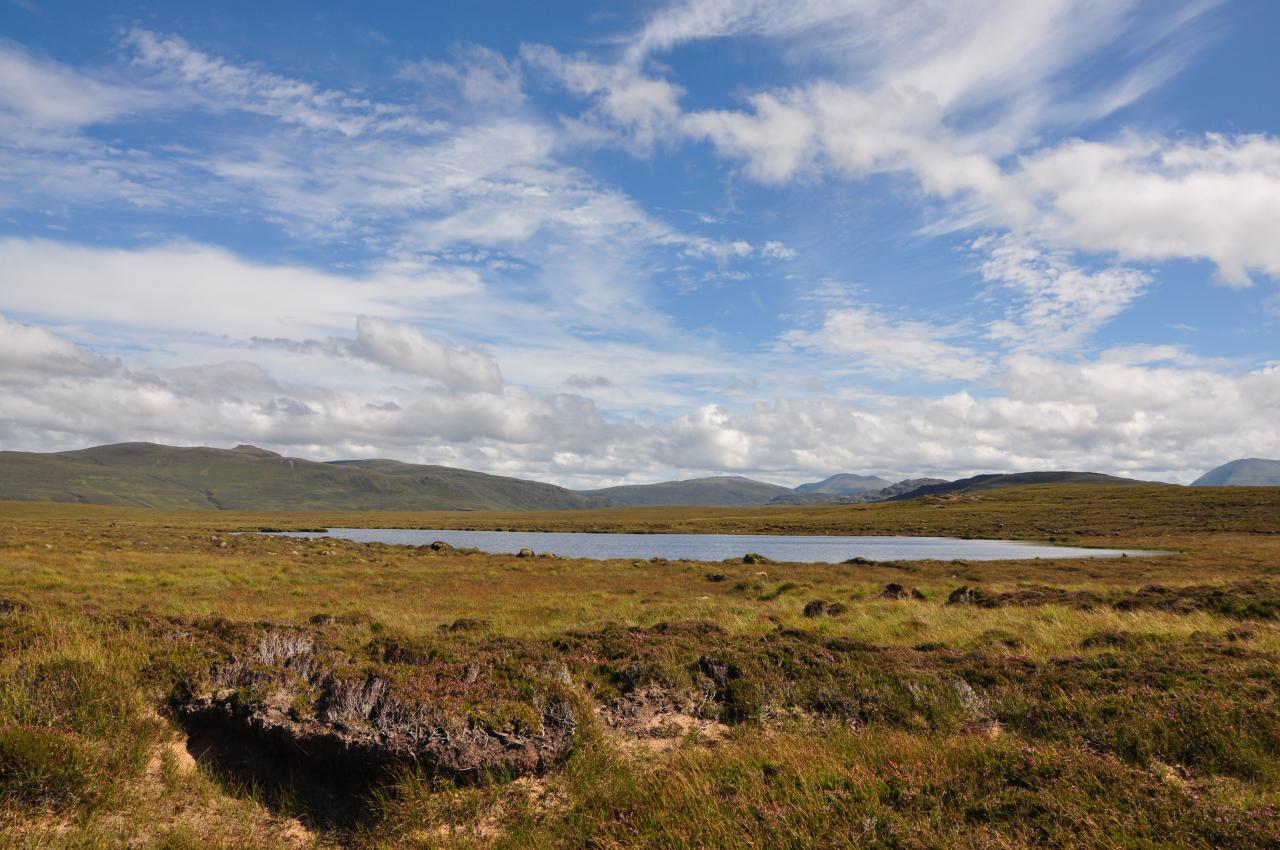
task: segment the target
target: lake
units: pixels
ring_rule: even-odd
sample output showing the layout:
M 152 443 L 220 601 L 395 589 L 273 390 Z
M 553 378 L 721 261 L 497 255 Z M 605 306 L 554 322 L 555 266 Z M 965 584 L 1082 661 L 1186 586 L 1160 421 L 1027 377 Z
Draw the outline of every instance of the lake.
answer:
M 995 560 L 1137 556 L 1159 554 L 1151 551 L 1072 547 L 1008 540 L 891 536 L 841 536 L 686 534 L 647 534 L 420 529 L 332 528 L 325 532 L 272 532 L 277 536 L 309 538 L 330 537 L 353 541 L 420 546 L 439 540 L 458 548 L 472 548 L 491 553 L 515 553 L 524 548 L 574 558 L 607 559 L 686 559 L 715 562 L 754 552 L 782 562 L 835 563 L 858 557 L 876 561 L 907 560 Z

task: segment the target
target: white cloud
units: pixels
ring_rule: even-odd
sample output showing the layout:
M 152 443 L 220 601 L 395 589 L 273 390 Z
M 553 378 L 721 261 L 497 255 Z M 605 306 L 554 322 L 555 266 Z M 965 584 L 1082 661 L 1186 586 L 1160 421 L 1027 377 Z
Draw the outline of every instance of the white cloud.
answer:
M 766 258 L 784 260 L 792 259 L 797 256 L 797 252 L 792 248 L 778 241 L 767 241 L 760 249 L 760 254 Z
M 404 387 L 367 380 L 345 391 L 280 380 L 253 363 L 227 362 L 168 369 L 101 359 L 42 329 L 7 321 L 0 324 L 0 438 L 5 444 L 59 448 L 127 439 L 230 445 L 243 440 L 314 457 L 388 456 L 539 477 L 584 486 L 669 473 L 731 470 L 789 481 L 841 468 L 902 476 L 925 473 L 956 477 L 977 472 L 1055 468 L 1096 470 L 1186 481 L 1229 457 L 1272 454 L 1280 441 L 1280 425 L 1271 414 L 1280 404 L 1280 366 L 1233 374 L 1201 365 L 1175 365 L 1176 351 L 1113 352 L 1093 361 L 1071 364 L 1023 354 L 1005 360 L 989 396 L 961 392 L 939 398 L 904 395 L 797 398 L 792 394 L 737 409 L 718 404 L 692 405 L 673 417 L 633 419 L 604 415 L 586 398 L 507 386 L 497 393 L 456 393 L 445 387 Z
M 671 138 L 681 111 L 679 101 L 684 89 L 665 80 L 643 75 L 630 66 L 604 64 L 581 57 L 567 57 L 545 45 L 525 45 L 520 53 L 525 63 L 548 74 L 575 95 L 595 100 L 595 109 L 568 125 L 580 141 L 617 136 L 636 152 L 648 155 L 656 144 Z
M 1172 40 L 1221 1 L 1181 0 L 1173 4 L 1134 0 L 1100 3 L 1089 0 L 1042 0 L 1033 4 L 1011 0 L 906 0 L 686 0 L 657 11 L 630 41 L 623 63 L 638 69 L 650 55 L 665 53 L 689 42 L 735 37 L 757 37 L 781 46 L 782 57 L 801 69 L 819 68 L 866 91 L 891 89 L 919 92 L 947 110 L 972 110 L 991 104 L 1003 104 L 1006 119 L 1048 109 L 1047 90 L 1056 95 L 1054 110 L 1062 110 L 1090 101 L 1104 100 L 1113 108 L 1138 94 L 1143 83 L 1149 86 L 1174 69 L 1166 62 L 1171 53 L 1189 54 L 1195 42 Z M 1065 89 L 1060 74 L 1072 65 L 1123 38 L 1126 43 L 1121 59 L 1131 64 L 1128 75 L 1102 99 L 1097 91 L 1075 92 Z
M 887 377 L 921 376 L 933 380 L 977 380 L 991 373 L 991 363 L 971 348 L 944 342 L 954 332 L 915 321 L 894 319 L 865 306 L 850 305 L 829 311 L 825 316 L 821 327 L 813 331 L 793 330 L 783 334 L 782 342 L 792 347 L 817 350 L 837 357 L 851 369 Z
M 451 387 L 466 391 L 496 393 L 502 390 L 502 379 L 497 363 L 489 356 L 479 351 L 458 348 L 426 336 L 408 324 L 390 322 L 362 315 L 357 321 L 356 351 L 369 359 L 403 372 L 436 379 Z
M 126 33 L 126 41 L 134 50 L 133 65 L 159 75 L 160 79 L 187 89 L 191 97 L 203 98 L 205 106 L 236 109 L 257 113 L 312 130 L 329 131 L 348 137 L 387 132 L 429 134 L 442 129 L 440 124 L 423 120 L 400 105 L 381 103 L 337 90 L 326 90 L 309 83 L 280 76 L 260 69 L 235 64 L 198 50 L 181 38 L 135 28 Z
M 982 472 L 1048 469 L 1090 469 L 1162 480 L 1187 481 L 1231 457 L 1273 455 L 1280 442 L 1280 426 L 1268 412 L 1280 401 L 1280 368 L 1272 366 L 1237 375 L 1201 369 L 1143 366 L 1101 361 L 1070 365 L 1045 358 L 1018 356 L 1005 363 L 1001 394 L 979 397 L 964 391 L 940 398 L 879 396 L 850 400 L 782 398 L 738 412 L 716 404 L 681 421 L 669 443 L 674 449 L 667 459 L 688 467 L 699 457 L 746 470 L 848 469 L 894 475 L 930 474 L 955 477 Z M 680 449 L 691 445 L 701 447 L 691 453 Z
M 138 88 L 116 84 L 81 73 L 53 61 L 33 55 L 19 46 L 0 40 L 0 123 L 5 135 L 20 134 L 27 143 L 38 143 L 41 135 L 52 131 L 67 131 L 116 118 L 158 103 L 156 95 Z
M 12 322 L 0 314 L 0 366 L 13 380 L 23 375 L 39 377 L 70 375 L 85 376 L 103 373 L 111 367 L 111 362 L 75 345 L 43 328 Z
M 1014 299 L 1005 307 L 1005 317 L 990 324 L 989 336 L 993 339 L 1020 347 L 1046 352 L 1064 351 L 1082 345 L 1090 335 L 1124 310 L 1145 292 L 1152 282 L 1150 273 L 1116 266 L 1091 273 L 1078 267 L 1066 256 L 1037 248 L 1015 237 L 1006 236 L 1001 238 L 983 237 L 974 242 L 974 249 L 985 256 L 981 268 L 983 279 L 1002 288 L 1003 302 L 1010 296 Z
M 192 332 L 216 335 L 265 336 L 347 328 L 355 314 L 403 316 L 422 299 L 443 298 L 478 292 L 481 285 L 474 274 L 451 268 L 434 273 L 430 267 L 407 271 L 393 267 L 362 277 L 346 277 L 303 267 L 252 263 L 219 248 L 195 244 L 172 244 L 134 250 L 100 248 L 34 239 L 0 238 L 0 302 L 8 312 L 55 322 L 94 323 L 148 333 Z
M 1211 133 L 1206 137 L 1177 140 L 1134 137 L 1111 143 L 1072 141 L 1025 158 L 1016 175 L 1030 197 L 1041 199 L 1042 213 L 1034 227 L 1048 239 L 1081 250 L 1111 253 L 1125 260 L 1207 259 L 1216 265 L 1224 282 L 1247 286 L 1251 270 L 1280 279 L 1280 240 L 1275 239 L 1276 222 L 1280 220 L 1280 138 L 1258 135 L 1229 137 Z
M 518 64 L 510 61 L 495 51 L 480 45 L 457 45 L 451 52 L 451 62 L 442 62 L 426 59 L 406 65 L 399 74 L 400 78 L 420 83 L 432 103 L 448 110 L 455 110 L 461 106 L 484 109 L 511 109 L 525 103 L 522 71 Z M 456 96 L 461 96 L 462 104 L 456 104 Z

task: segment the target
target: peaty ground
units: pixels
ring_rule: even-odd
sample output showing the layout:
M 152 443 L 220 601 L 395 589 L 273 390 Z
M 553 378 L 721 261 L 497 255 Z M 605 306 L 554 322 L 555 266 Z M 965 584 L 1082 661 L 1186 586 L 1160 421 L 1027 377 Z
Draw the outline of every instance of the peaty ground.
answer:
M 1093 847 L 1277 847 L 1280 830 L 1280 489 L 1075 486 L 871 505 L 764 509 L 644 509 L 524 514 L 234 514 L 9 503 L 0 507 L 0 845 L 20 847 Z M 572 530 L 957 535 L 1169 550 L 1160 558 L 818 565 L 562 560 L 233 534 L 237 531 L 334 525 Z

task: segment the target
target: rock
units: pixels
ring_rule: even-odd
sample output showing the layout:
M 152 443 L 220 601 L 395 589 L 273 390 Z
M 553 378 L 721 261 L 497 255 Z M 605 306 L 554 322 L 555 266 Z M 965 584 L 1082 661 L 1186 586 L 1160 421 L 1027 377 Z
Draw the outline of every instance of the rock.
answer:
M 430 544 L 429 548 L 434 551 L 452 551 L 455 547 L 442 540 L 436 540 Z
M 458 632 L 487 631 L 492 628 L 492 624 L 490 620 L 479 618 L 459 618 L 448 624 L 443 624 L 438 627 L 439 631 L 444 632 Z
M 726 574 L 720 573 L 713 573 L 706 576 L 708 581 L 717 583 L 725 581 L 728 577 Z
M 6 599 L 0 599 L 0 616 L 9 616 L 30 610 L 30 606 L 26 603 L 18 600 Z
M 909 590 L 904 586 L 898 583 L 889 583 L 884 588 L 880 595 L 882 598 L 896 600 L 904 600 L 911 599 L 919 601 L 926 599 L 925 595 L 917 588 L 912 588 Z
M 956 605 L 960 604 L 977 605 L 983 605 L 986 601 L 986 594 L 978 588 L 970 588 L 967 586 L 962 586 L 952 592 L 948 597 L 947 604 Z
M 528 548 L 523 548 L 516 553 L 516 557 L 521 558 L 530 558 L 535 557 L 535 552 Z
M 905 587 L 898 583 L 890 583 L 885 586 L 880 595 L 883 598 L 896 600 L 900 600 L 909 598 L 909 593 Z
M 827 605 L 825 601 L 821 600 L 813 600 L 806 604 L 803 610 L 803 615 L 808 618 L 815 618 L 823 616 L 827 611 Z
M 748 553 L 743 556 L 742 563 L 750 565 L 766 565 L 775 563 L 772 559 L 757 553 Z

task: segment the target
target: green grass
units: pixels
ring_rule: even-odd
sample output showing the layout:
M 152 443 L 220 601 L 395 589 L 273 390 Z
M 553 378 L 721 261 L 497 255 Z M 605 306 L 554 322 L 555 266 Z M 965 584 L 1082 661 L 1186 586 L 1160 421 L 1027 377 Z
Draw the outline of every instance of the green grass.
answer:
M 1275 490 L 1073 487 L 1029 487 L 961 499 L 858 506 L 766 509 L 651 509 L 559 514 L 248 514 L 20 504 L 0 505 L 0 846 L 33 847 L 796 847 L 1275 847 L 1280 841 L 1280 504 Z M 357 801 L 322 796 L 307 777 L 277 765 L 185 764 L 184 733 L 165 713 L 171 697 L 206 686 L 217 666 L 247 660 L 234 697 L 248 704 L 284 697 L 299 717 L 320 712 L 327 690 L 379 677 L 395 699 L 429 712 L 444 729 L 484 726 L 535 735 L 548 693 L 570 700 L 580 721 L 567 759 L 539 778 L 455 782 L 410 771 L 370 786 Z M 560 560 L 228 534 L 235 530 L 331 525 L 582 528 L 671 531 L 972 534 L 1165 549 L 1161 558 L 822 565 Z M 324 675 L 300 676 L 255 648 L 281 634 L 304 637 Z M 947 603 L 961 585 L 979 589 L 978 605 Z M 881 591 L 892 582 L 925 598 L 887 598 Z M 664 725 L 641 724 L 637 709 L 664 711 Z M 325 814 L 350 802 L 362 813 L 351 821 Z M 806 617 L 804 607 L 816 599 L 837 612 Z

